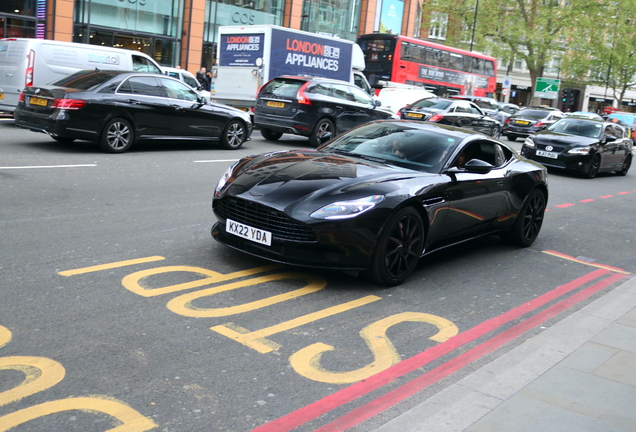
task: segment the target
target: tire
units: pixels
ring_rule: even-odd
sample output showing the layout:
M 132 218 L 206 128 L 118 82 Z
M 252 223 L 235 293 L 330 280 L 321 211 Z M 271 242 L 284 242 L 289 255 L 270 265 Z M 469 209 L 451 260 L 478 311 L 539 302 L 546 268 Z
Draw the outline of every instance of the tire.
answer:
M 499 126 L 495 125 L 492 130 L 491 137 L 495 139 L 499 139 L 501 135 L 501 129 Z
M 60 143 L 67 144 L 69 144 L 75 141 L 75 139 L 73 138 L 68 138 L 64 137 L 54 136 L 53 139 Z
M 377 242 L 372 262 L 372 267 L 369 272 L 369 276 L 376 282 L 383 285 L 393 286 L 402 283 L 412 272 L 416 266 L 423 251 L 424 237 L 424 228 L 421 216 L 413 207 L 407 207 L 400 210 L 391 217 L 383 229 Z
M 632 159 L 632 155 L 627 155 L 624 162 L 622 167 L 621 170 L 617 171 L 616 174 L 620 176 L 626 176 L 631 166 Z
M 331 132 L 332 138 L 335 137 L 335 129 L 334 125 L 332 121 L 326 118 L 321 118 L 316 124 L 313 131 L 309 137 L 309 142 L 312 147 L 319 147 L 320 143 L 318 136 L 325 132 Z
M 595 178 L 599 171 L 600 170 L 601 158 L 599 154 L 595 154 L 592 158 L 588 167 L 587 171 L 585 172 L 585 176 L 590 179 L 591 179 Z
M 518 136 L 508 134 L 507 137 L 508 140 L 513 142 L 516 141 L 517 137 Z
M 544 192 L 538 189 L 534 189 L 528 196 L 522 207 L 512 228 L 501 236 L 507 241 L 518 246 L 527 247 L 531 245 L 536 239 L 540 231 L 544 219 L 544 215 L 546 207 L 546 198 Z
M 221 144 L 223 148 L 231 150 L 235 150 L 239 149 L 242 145 L 246 138 L 246 128 L 243 122 L 239 120 L 230 120 L 224 129 L 221 138 Z
M 277 141 L 283 134 L 284 133 L 272 131 L 268 129 L 260 129 L 261 134 L 266 140 L 273 141 Z
M 130 149 L 134 141 L 134 132 L 130 123 L 126 120 L 122 118 L 116 118 L 108 121 L 102 131 L 99 141 L 100 148 L 105 151 L 111 153 L 123 153 Z

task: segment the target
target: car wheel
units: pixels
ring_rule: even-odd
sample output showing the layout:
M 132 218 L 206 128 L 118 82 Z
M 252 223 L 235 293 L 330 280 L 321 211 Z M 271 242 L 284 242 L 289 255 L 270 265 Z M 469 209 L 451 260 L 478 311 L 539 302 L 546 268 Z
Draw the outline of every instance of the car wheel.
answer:
M 134 133 L 131 125 L 127 120 L 120 118 L 115 118 L 107 122 L 102 132 L 99 143 L 102 150 L 112 153 L 122 153 L 128 150 L 133 143 L 134 137 Z
M 617 171 L 616 174 L 620 176 L 625 176 L 628 172 L 631 166 L 632 156 L 628 155 L 626 158 L 620 171 Z
M 260 129 L 261 134 L 266 140 L 275 141 L 279 139 L 283 134 L 280 132 L 275 132 L 268 129 Z
M 309 142 L 312 147 L 318 147 L 320 144 L 319 137 L 322 133 L 329 132 L 331 133 L 333 138 L 335 135 L 335 129 L 334 125 L 330 120 L 326 118 L 321 118 L 316 124 L 313 131 L 309 137 Z
M 242 145 L 246 137 L 246 132 L 244 124 L 238 120 L 229 121 L 224 130 L 221 139 L 221 145 L 226 149 L 234 150 L 239 149 Z
M 499 126 L 495 125 L 492 130 L 491 137 L 495 139 L 499 139 L 501 135 L 501 129 Z
M 75 141 L 75 139 L 73 138 L 62 137 L 56 136 L 51 137 L 58 142 L 66 144 L 69 144 Z
M 380 235 L 374 255 L 370 275 L 373 280 L 380 284 L 392 286 L 402 283 L 411 273 L 417 264 L 422 253 L 424 241 L 424 229 L 422 219 L 418 212 L 413 207 L 407 207 L 400 210 L 390 218 Z
M 600 167 L 601 162 L 601 158 L 599 154 L 595 154 L 590 162 L 587 172 L 585 174 L 587 178 L 592 179 L 598 174 Z
M 516 141 L 517 137 L 518 136 L 508 134 L 507 137 L 507 139 L 510 141 L 514 141 L 512 142 Z
M 534 189 L 528 196 L 520 211 L 512 228 L 507 232 L 502 235 L 505 240 L 518 246 L 527 247 L 531 245 L 537 237 L 540 231 L 543 222 L 546 205 L 546 198 L 544 192 L 538 189 Z

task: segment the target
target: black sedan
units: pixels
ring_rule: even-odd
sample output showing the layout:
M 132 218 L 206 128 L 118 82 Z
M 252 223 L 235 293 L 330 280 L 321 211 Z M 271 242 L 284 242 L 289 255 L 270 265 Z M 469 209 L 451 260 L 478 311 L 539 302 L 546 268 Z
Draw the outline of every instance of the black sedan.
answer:
M 559 168 L 582 173 L 589 178 L 594 178 L 600 171 L 613 171 L 622 176 L 626 175 L 631 165 L 632 157 L 632 140 L 628 137 L 624 128 L 615 123 L 569 117 L 558 121 L 546 129 L 526 139 L 521 150 L 521 154 L 548 167 Z
M 138 140 L 171 140 L 178 139 L 220 143 L 225 149 L 238 149 L 251 135 L 252 125 L 248 114 L 224 105 L 208 103 L 187 85 L 176 79 L 156 74 L 114 71 L 81 71 L 45 86 L 27 87 L 21 95 L 18 106 L 14 113 L 16 126 L 48 134 L 59 142 L 71 142 L 77 139 L 97 142 L 104 151 L 115 153 L 125 152 Z
M 361 271 L 380 284 L 395 285 L 404 281 L 414 269 L 420 257 L 435 250 L 480 236 L 496 233 L 515 244 L 524 247 L 531 245 L 539 234 L 548 196 L 546 167 L 520 156 L 512 149 L 488 137 L 457 128 L 421 122 L 401 121 L 377 121 L 354 129 L 317 149 L 290 150 L 246 157 L 231 166 L 219 181 L 211 204 L 218 221 L 212 228 L 213 238 L 235 249 L 278 262 L 311 267 Z
M 502 128 L 501 123 L 490 117 L 475 104 L 466 100 L 459 99 L 429 98 L 425 98 L 417 101 L 400 109 L 399 114 L 402 119 L 426 121 L 469 129 L 473 131 L 489 135 L 496 139 L 500 136 Z
M 564 113 L 557 109 L 540 107 L 526 107 L 506 118 L 504 122 L 502 134 L 506 136 L 508 140 L 513 141 L 520 137 L 524 138 L 548 127 L 557 121 L 565 117 Z

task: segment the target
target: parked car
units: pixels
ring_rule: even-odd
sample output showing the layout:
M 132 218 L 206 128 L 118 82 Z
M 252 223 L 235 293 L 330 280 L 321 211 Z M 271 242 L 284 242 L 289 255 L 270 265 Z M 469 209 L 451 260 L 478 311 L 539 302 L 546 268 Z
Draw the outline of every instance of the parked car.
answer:
M 499 111 L 499 105 L 497 100 L 493 98 L 474 96 L 459 95 L 451 96 L 452 99 L 460 99 L 467 100 L 473 103 L 479 107 L 482 111 L 492 118 L 497 119 L 497 115 Z
M 70 142 L 77 139 L 97 142 L 104 151 L 115 153 L 126 152 L 136 141 L 149 140 L 183 139 L 217 143 L 227 149 L 238 149 L 251 135 L 252 125 L 248 114 L 227 106 L 208 103 L 183 82 L 163 75 L 132 72 L 110 71 L 81 71 L 48 85 L 27 87 L 20 96 L 19 104 L 14 114 L 16 126 L 34 131 L 46 133 L 59 142 Z
M 622 176 L 626 175 L 631 165 L 633 143 L 622 127 L 611 122 L 574 118 L 565 118 L 556 122 L 545 130 L 526 138 L 521 150 L 521 154 L 546 166 L 568 170 L 582 173 L 589 178 L 594 178 L 599 172 L 608 171 L 613 171 Z
M 266 140 L 278 140 L 284 132 L 308 137 L 311 146 L 315 147 L 319 145 L 318 135 L 326 133 L 336 136 L 358 125 L 381 119 L 397 119 L 396 115 L 379 107 L 380 103 L 355 85 L 344 81 L 323 78 L 292 76 L 280 76 L 272 79 L 263 86 L 257 95 L 254 113 L 254 122 Z
M 507 118 L 504 122 L 502 134 L 507 136 L 508 140 L 513 141 L 520 137 L 526 137 L 546 128 L 555 122 L 565 117 L 564 113 L 557 109 L 540 107 L 526 107 Z
M 500 123 L 488 116 L 479 108 L 471 102 L 459 99 L 427 98 L 418 101 L 401 109 L 400 116 L 402 119 L 426 121 L 470 129 L 470 130 L 492 136 L 493 138 L 498 139 L 501 133 L 502 128 Z
M 207 101 L 211 101 L 211 93 L 205 90 L 203 84 L 196 79 L 195 75 L 190 72 L 186 70 L 177 68 L 163 67 L 163 71 L 165 75 L 175 78 L 185 83 L 195 90 L 195 91 Z
M 566 113 L 567 118 L 579 118 L 596 120 L 600 121 L 604 121 L 603 117 L 597 114 L 589 112 L 580 111 L 576 111 L 571 113 Z
M 412 121 L 377 121 L 356 128 L 316 149 L 290 150 L 245 157 L 229 167 L 216 186 L 212 206 L 217 220 L 212 229 L 212 238 L 235 249 L 277 262 L 310 267 L 361 271 L 380 284 L 397 285 L 410 275 L 421 256 L 470 238 L 496 233 L 512 243 L 522 247 L 531 246 L 541 230 L 548 195 L 546 167 L 522 157 L 509 147 L 486 136 L 462 129 L 431 123 Z

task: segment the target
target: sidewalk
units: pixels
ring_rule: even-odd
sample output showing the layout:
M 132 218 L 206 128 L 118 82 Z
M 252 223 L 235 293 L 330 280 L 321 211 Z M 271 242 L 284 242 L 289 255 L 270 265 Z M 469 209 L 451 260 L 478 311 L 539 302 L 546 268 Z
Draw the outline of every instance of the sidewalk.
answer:
M 485 366 L 376 430 L 376 432 L 636 432 L 636 278 L 632 278 L 612 291 Z

